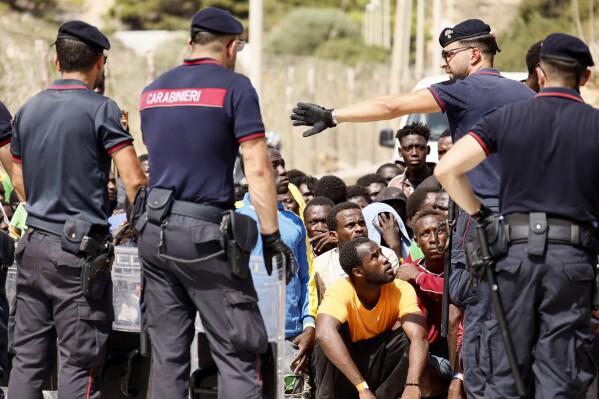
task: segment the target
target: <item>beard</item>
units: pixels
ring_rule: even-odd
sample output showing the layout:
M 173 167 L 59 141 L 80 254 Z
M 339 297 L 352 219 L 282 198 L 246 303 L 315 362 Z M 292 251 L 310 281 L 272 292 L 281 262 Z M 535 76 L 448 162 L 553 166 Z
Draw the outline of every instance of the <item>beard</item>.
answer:
M 391 282 L 396 278 L 393 274 L 390 275 L 386 273 L 380 274 L 371 272 L 365 269 L 363 269 L 364 276 L 366 281 L 371 284 L 379 285 L 383 285 L 387 284 Z

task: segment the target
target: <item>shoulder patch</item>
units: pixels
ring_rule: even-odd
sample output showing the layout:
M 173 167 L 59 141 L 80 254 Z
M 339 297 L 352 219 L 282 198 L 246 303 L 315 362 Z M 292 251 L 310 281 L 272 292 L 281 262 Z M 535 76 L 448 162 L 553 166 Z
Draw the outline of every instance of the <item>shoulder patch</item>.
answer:
M 128 120 L 128 112 L 124 110 L 121 110 L 119 113 L 119 120 L 122 127 L 125 131 L 129 131 Z

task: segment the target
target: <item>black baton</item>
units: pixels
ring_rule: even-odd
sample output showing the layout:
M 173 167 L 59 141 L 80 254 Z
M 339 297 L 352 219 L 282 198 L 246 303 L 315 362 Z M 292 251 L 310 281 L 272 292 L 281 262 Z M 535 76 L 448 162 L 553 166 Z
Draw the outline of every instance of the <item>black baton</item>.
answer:
M 447 240 L 445 256 L 444 273 L 444 280 L 442 301 L 441 336 L 445 338 L 448 334 L 449 301 L 449 289 L 451 268 L 452 246 L 452 240 L 454 220 L 456 217 L 456 205 L 450 196 L 448 203 L 447 232 Z
M 518 394 L 522 398 L 527 398 L 527 390 L 522 379 L 517 361 L 512 339 L 508 328 L 494 271 L 494 260 L 489 249 L 485 226 L 478 225 L 476 228 L 477 239 L 479 240 L 481 253 L 485 269 L 486 278 L 490 288 L 491 300 L 496 316 L 501 335 L 510 366 L 515 382 Z

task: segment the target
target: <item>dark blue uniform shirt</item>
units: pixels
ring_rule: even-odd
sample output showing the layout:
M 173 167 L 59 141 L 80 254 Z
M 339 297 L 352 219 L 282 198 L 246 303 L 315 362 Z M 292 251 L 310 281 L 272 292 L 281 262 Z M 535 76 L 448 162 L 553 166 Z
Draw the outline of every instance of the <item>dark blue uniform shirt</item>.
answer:
M 542 212 L 576 222 L 591 222 L 599 220 L 599 133 L 599 110 L 584 103 L 577 91 L 563 88 L 545 88 L 533 99 L 508 105 L 484 117 L 472 129 L 471 134 L 481 145 L 487 154 L 499 153 L 502 178 L 500 192 L 501 213 L 505 215 L 516 212 Z
M 12 117 L 10 113 L 4 104 L 0 101 L 0 147 L 1 147 L 7 144 L 11 141 L 12 131 L 12 124 L 11 126 Z
M 22 163 L 24 185 L 26 197 L 27 225 L 60 233 L 67 218 L 71 216 L 102 227 L 108 228 L 107 221 L 109 206 L 107 185 L 111 162 L 111 155 L 114 151 L 132 143 L 132 136 L 121 127 L 119 108 L 113 100 L 91 91 L 82 81 L 60 79 L 26 102 L 19 110 L 15 116 L 11 147 L 14 162 Z
M 257 95 L 249 79 L 222 66 L 215 59 L 205 59 L 186 60 L 184 64 L 162 74 L 143 91 L 140 104 L 142 133 L 147 147 L 151 169 L 149 186 L 175 190 L 175 199 L 230 208 L 234 202 L 233 168 L 240 142 L 265 136 Z
M 455 142 L 468 133 L 475 122 L 488 112 L 512 102 L 519 101 L 533 97 L 535 93 L 523 83 L 502 77 L 497 69 L 484 68 L 468 76 L 464 79 L 447 81 L 431 85 L 428 89 L 433 95 L 443 112 L 447 114 L 453 142 Z M 496 155 L 492 155 L 475 168 L 467 173 L 468 179 L 475 193 L 482 197 L 498 198 L 500 180 L 498 159 Z

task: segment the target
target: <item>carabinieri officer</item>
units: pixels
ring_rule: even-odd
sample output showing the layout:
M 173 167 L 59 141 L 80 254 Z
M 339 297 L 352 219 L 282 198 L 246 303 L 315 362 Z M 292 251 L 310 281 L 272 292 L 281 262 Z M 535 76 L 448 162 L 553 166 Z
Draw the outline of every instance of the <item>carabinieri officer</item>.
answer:
M 591 74 L 588 68 L 594 64 L 589 48 L 579 38 L 558 33 L 549 35 L 543 42 L 537 72 L 541 91 L 533 99 L 505 106 L 479 120 L 464 138 L 457 142 L 435 169 L 435 175 L 456 202 L 479 223 L 487 224 L 492 213 L 473 193 L 465 174 L 493 153 L 499 154 L 501 178 L 500 198 L 504 227 L 498 230 L 503 233 L 503 244 L 510 246 L 505 255 L 496 245 L 496 277 L 522 378 L 526 385 L 535 384 L 536 398 L 584 398 L 586 390 L 594 375 L 594 365 L 589 353 L 590 340 L 593 336 L 590 329 L 591 301 L 598 247 L 596 229 L 599 218 L 599 159 L 598 110 L 584 103 L 578 88 L 587 82 Z M 486 375 L 487 385 L 486 398 L 518 398 L 505 351 L 499 337 L 495 313 L 485 325 L 479 363 Z
M 376 121 L 396 118 L 405 114 L 441 112 L 446 113 L 454 143 L 466 135 L 475 122 L 485 113 L 509 103 L 531 98 L 535 93 L 520 82 L 504 78 L 497 69 L 493 68 L 495 56 L 499 48 L 489 25 L 478 19 L 470 19 L 451 27 L 444 28 L 439 35 L 439 42 L 443 49 L 441 68 L 447 72 L 451 79 L 411 93 L 374 98 L 339 109 L 326 110 L 318 105 L 299 103 L 291 117 L 295 125 L 306 125 L 315 127 L 305 132 L 304 136 L 314 134 L 339 123 Z M 464 330 L 463 341 L 463 375 L 456 369 L 450 390 L 461 391 L 461 377 L 469 398 L 482 398 L 485 393 L 484 379 L 476 362 L 478 335 L 478 325 L 487 319 L 490 295 L 482 288 L 476 291 L 468 289 L 468 274 L 465 269 L 464 243 L 477 225 L 464 212 L 460 210 L 453 236 L 451 254 L 450 295 L 454 304 L 462 309 Z M 476 194 L 489 206 L 497 211 L 500 175 L 496 156 L 492 155 L 467 174 L 467 178 Z
M 264 323 L 257 305 L 257 296 L 249 270 L 248 260 L 229 252 L 223 254 L 221 223 L 224 211 L 233 209 L 234 201 L 233 166 L 241 146 L 249 189 L 260 223 L 265 261 L 284 254 L 290 266 L 294 255 L 280 238 L 277 222 L 277 202 L 257 95 L 248 78 L 234 72 L 237 53 L 246 44 L 239 39 L 244 26 L 227 11 L 210 7 L 201 10 L 193 17 L 188 45 L 192 55 L 183 64 L 161 75 L 143 90 L 140 107 L 142 130 L 152 168 L 147 217 L 137 224 L 141 233 L 139 249 L 143 270 L 142 310 L 152 345 L 152 398 L 188 398 L 190 349 L 194 334 L 194 321 L 199 311 L 218 371 L 218 396 L 222 398 L 261 398 L 259 355 L 267 349 L 267 337 Z M 245 217 L 236 213 L 233 217 Z
M 124 130 L 119 121 L 119 108 L 115 102 L 92 91 L 103 71 L 110 42 L 97 28 L 81 21 L 69 21 L 59 27 L 54 62 L 62 77 L 22 106 L 16 114 L 11 144 L 14 188 L 26 202 L 28 229 L 19 242 L 17 252 L 16 308 L 13 343 L 15 353 L 10 378 L 10 398 L 35 399 L 42 397 L 42 386 L 55 365 L 57 341 L 60 360 L 58 396 L 62 398 L 99 398 L 102 369 L 107 357 L 109 337 L 113 318 L 112 287 L 109 273 L 87 274 L 90 258 L 80 250 L 83 240 L 92 240 L 107 250 L 109 205 L 107 187 L 112 160 L 117 166 L 131 202 L 138 187 L 147 184 L 133 147 L 131 135 Z M 110 268 L 110 255 L 107 251 L 104 264 L 95 264 L 105 270 Z

